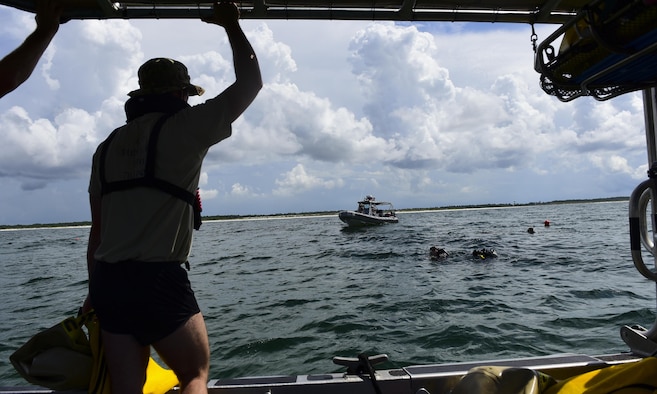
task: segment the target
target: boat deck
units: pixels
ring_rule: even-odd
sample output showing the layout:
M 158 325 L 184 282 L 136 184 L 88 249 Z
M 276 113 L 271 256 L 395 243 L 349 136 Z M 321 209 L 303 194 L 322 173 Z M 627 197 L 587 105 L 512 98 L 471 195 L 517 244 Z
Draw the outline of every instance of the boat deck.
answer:
M 597 369 L 612 365 L 639 361 L 641 358 L 629 353 L 620 353 L 607 355 L 593 356 L 577 354 L 564 354 L 527 358 L 507 359 L 431 365 L 410 366 L 398 369 L 376 370 L 376 382 L 383 393 L 424 393 L 437 394 L 448 393 L 454 386 L 470 369 L 480 366 L 494 366 L 527 368 L 542 372 L 558 379 L 563 379 Z M 315 393 L 326 394 L 374 393 L 373 384 L 368 375 L 337 373 L 291 376 L 250 377 L 235 379 L 215 379 L 208 383 L 209 393 L 254 394 L 272 393 L 283 394 Z M 87 391 L 55 391 L 32 386 L 25 387 L 0 387 L 0 394 L 83 394 Z M 168 392 L 172 394 L 178 392 L 176 388 Z

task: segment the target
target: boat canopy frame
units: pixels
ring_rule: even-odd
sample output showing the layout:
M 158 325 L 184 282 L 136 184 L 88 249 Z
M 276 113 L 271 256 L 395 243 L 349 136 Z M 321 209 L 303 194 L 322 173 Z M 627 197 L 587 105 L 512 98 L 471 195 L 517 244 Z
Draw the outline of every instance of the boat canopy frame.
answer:
M 365 20 L 413 21 L 536 23 L 562 24 L 566 22 L 591 0 L 340 0 L 336 1 L 316 0 L 258 0 L 242 1 L 236 0 L 242 19 Z M 99 0 L 61 0 L 63 7 L 63 17 L 69 19 L 152 19 L 175 18 L 198 18 L 211 14 L 213 1 L 177 0 L 127 0 L 123 1 Z M 0 4 L 31 12 L 35 11 L 35 0 L 0 0 Z

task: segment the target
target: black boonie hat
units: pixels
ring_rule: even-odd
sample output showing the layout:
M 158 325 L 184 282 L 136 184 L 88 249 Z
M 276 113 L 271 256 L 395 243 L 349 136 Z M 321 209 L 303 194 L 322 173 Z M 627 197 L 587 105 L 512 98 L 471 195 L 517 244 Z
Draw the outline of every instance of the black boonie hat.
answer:
M 154 94 L 166 93 L 183 89 L 187 92 L 189 96 L 200 95 L 204 94 L 204 89 L 190 83 L 190 77 L 187 69 L 185 65 L 175 60 L 167 58 L 155 58 L 149 60 L 140 67 L 138 71 L 139 84 L 140 88 L 127 94 L 131 97 Z

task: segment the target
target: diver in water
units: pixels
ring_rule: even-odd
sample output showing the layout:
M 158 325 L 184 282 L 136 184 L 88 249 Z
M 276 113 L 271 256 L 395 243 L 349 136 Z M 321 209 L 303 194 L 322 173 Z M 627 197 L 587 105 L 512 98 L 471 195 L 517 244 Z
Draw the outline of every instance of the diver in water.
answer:
M 449 256 L 449 255 L 444 249 L 435 247 L 436 246 L 431 246 L 430 249 L 430 259 L 433 260 L 438 260 L 443 259 Z
M 495 250 L 493 249 L 488 249 L 484 248 L 480 250 L 474 250 L 472 253 L 473 257 L 481 259 L 493 258 L 497 258 L 498 256 Z

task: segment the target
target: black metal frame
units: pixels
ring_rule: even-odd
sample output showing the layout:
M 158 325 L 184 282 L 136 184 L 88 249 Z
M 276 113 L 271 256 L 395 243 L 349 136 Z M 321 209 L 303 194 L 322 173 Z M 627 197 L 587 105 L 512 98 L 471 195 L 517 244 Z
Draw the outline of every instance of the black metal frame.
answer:
M 583 96 L 591 96 L 598 100 L 606 100 L 625 93 L 657 86 L 657 5 L 647 5 L 641 0 L 618 2 L 618 8 L 611 8 L 608 0 L 597 0 L 581 10 L 576 17 L 563 25 L 537 47 L 535 70 L 541 74 L 541 86 L 545 92 L 565 102 Z M 555 50 L 555 41 L 562 38 L 560 50 Z
M 582 7 L 591 0 L 481 0 L 477 1 L 443 0 L 347 0 L 335 1 L 313 0 L 256 0 L 242 1 L 236 0 L 243 19 L 293 19 L 316 20 L 377 20 L 400 21 L 450 21 L 525 23 L 565 23 Z M 208 15 L 211 11 L 213 2 L 209 0 L 196 1 L 182 0 L 131 0 L 114 2 L 110 0 L 62 0 L 64 11 L 63 17 L 69 19 L 111 19 L 115 18 L 134 19 L 198 18 Z M 0 4 L 31 12 L 35 11 L 35 0 L 0 0 Z

